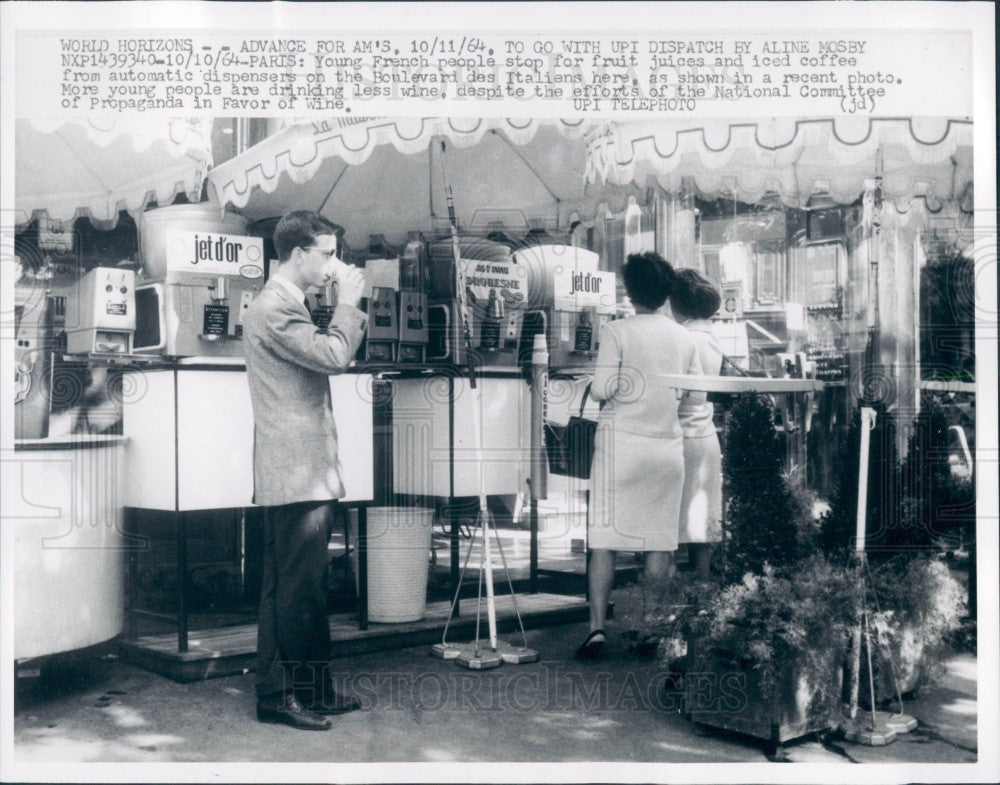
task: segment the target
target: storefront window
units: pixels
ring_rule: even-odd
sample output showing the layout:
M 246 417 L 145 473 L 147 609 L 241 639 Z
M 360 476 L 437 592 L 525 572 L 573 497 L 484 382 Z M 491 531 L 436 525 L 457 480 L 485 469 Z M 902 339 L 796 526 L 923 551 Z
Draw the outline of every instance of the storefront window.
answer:
M 626 221 L 624 217 L 608 217 L 604 223 L 604 237 L 602 259 L 602 269 L 620 273 L 624 262 L 625 238 Z
M 846 266 L 846 252 L 842 243 L 838 242 L 803 245 L 792 249 L 791 300 L 807 306 L 838 307 L 843 270 Z
M 957 253 L 944 253 L 928 261 L 920 273 L 920 355 L 923 380 L 970 382 L 975 381 L 975 313 L 974 266 L 971 260 Z
M 786 264 L 785 245 L 784 240 L 773 240 L 754 243 L 754 296 L 755 304 L 759 306 L 772 306 L 781 304 L 784 297 L 784 285 Z

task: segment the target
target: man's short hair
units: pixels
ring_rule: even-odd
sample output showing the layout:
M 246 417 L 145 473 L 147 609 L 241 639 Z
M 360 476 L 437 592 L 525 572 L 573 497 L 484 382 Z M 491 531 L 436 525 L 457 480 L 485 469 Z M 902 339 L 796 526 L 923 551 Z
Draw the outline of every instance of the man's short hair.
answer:
M 273 241 L 280 262 L 286 262 L 295 248 L 306 248 L 311 247 L 317 237 L 325 235 L 336 235 L 337 227 L 329 220 L 313 211 L 299 210 L 287 214 L 279 221 L 274 230 Z
M 633 304 L 654 310 L 662 306 L 671 294 L 675 275 L 672 266 L 661 256 L 653 251 L 639 254 L 630 254 L 623 269 L 623 277 L 627 294 Z
M 713 284 L 694 268 L 683 268 L 675 271 L 676 278 L 673 292 L 671 296 L 671 307 L 676 315 L 683 318 L 706 319 L 711 318 L 718 310 L 721 304 L 721 295 Z

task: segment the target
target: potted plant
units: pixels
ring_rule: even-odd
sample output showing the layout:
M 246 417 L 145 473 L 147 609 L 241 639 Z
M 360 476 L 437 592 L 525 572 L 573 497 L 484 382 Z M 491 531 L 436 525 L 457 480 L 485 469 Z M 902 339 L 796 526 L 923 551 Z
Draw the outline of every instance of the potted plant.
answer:
M 942 658 L 948 653 L 947 637 L 959 628 L 965 609 L 965 590 L 953 576 L 942 559 L 923 557 L 910 558 L 899 557 L 877 566 L 872 572 L 869 588 L 872 626 L 876 636 L 876 644 L 873 648 L 873 665 L 876 699 L 878 703 L 893 700 L 935 680 L 938 675 Z
M 942 409 L 932 400 L 925 400 L 921 413 L 914 422 L 905 457 L 901 462 L 894 451 L 897 414 L 880 411 L 872 441 L 868 494 L 866 553 L 870 566 L 866 601 L 877 642 L 872 651 L 876 702 L 880 704 L 908 692 L 933 679 L 950 634 L 961 626 L 966 604 L 966 590 L 957 582 L 941 558 L 945 544 L 956 528 L 969 528 L 967 518 L 974 518 L 974 499 L 970 484 L 956 481 L 951 475 L 947 458 L 948 421 Z M 821 523 L 820 543 L 830 559 L 843 559 L 852 548 L 857 500 L 857 453 L 860 427 L 857 417 L 842 449 L 844 469 L 829 508 Z M 861 700 L 868 701 L 868 689 L 861 689 Z
M 692 619 L 692 657 L 684 679 L 686 712 L 693 722 L 755 736 L 776 746 L 799 736 L 833 727 L 841 718 L 842 673 L 850 633 L 856 618 L 858 582 L 855 571 L 836 567 L 817 556 L 799 562 L 794 569 L 780 572 L 768 566 L 760 573 L 746 573 L 740 582 L 727 586 Z
M 714 591 L 702 585 L 674 625 L 682 624 L 687 650 L 683 681 L 685 712 L 697 724 L 744 733 L 765 740 L 776 748 L 789 739 L 835 726 L 841 717 L 841 692 L 843 665 L 860 601 L 857 571 L 834 566 L 820 555 L 812 555 L 817 529 L 803 494 L 792 487 L 784 473 L 785 447 L 774 425 L 774 409 L 767 397 L 748 394 L 737 399 L 728 415 L 724 470 L 727 505 L 718 584 Z M 676 634 L 661 642 L 661 657 L 670 668 L 676 649 Z

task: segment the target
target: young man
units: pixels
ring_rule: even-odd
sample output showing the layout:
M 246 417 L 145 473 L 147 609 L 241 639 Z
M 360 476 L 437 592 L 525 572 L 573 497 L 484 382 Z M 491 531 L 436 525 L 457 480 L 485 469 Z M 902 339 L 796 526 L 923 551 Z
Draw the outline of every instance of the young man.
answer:
M 244 317 L 244 347 L 254 418 L 254 502 L 265 507 L 264 560 L 259 617 L 256 683 L 258 720 L 312 730 L 328 729 L 331 722 L 324 716 L 359 709 L 358 701 L 336 694 L 329 676 L 329 630 L 326 609 L 327 545 L 331 529 L 334 501 L 344 495 L 328 376 L 346 371 L 363 337 L 368 317 L 357 308 L 365 284 L 361 272 L 338 261 L 335 226 L 314 212 L 296 211 L 281 218 L 273 237 L 280 264 Z M 324 286 L 335 276 L 338 284 L 338 304 L 325 334 L 313 325 L 303 292 L 311 286 Z

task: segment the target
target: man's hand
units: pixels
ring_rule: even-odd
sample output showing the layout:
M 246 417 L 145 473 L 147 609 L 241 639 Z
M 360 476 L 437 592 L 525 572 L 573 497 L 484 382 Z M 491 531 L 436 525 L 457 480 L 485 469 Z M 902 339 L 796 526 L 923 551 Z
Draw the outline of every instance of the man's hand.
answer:
M 360 269 L 343 263 L 336 264 L 335 275 L 338 283 L 337 298 L 338 303 L 345 303 L 357 307 L 364 293 L 366 283 L 364 275 Z

